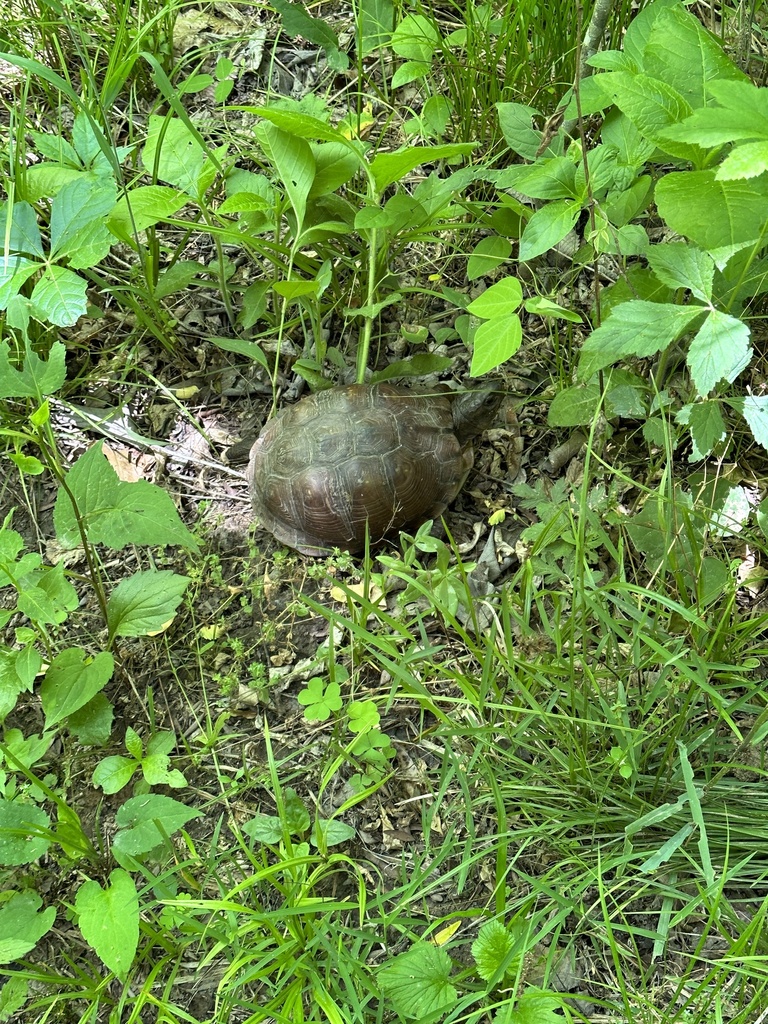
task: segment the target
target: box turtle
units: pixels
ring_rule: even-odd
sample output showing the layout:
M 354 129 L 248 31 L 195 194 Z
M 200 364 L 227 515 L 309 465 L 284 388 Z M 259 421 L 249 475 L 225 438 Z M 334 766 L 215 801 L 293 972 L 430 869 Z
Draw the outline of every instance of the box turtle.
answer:
M 334 387 L 306 397 L 267 423 L 252 448 L 247 472 L 253 507 L 263 526 L 282 543 L 310 555 L 326 554 L 333 547 L 358 552 L 365 546 L 367 524 L 372 544 L 401 529 L 415 528 L 428 519 L 438 517 L 458 494 L 473 463 L 472 438 L 491 425 L 503 397 L 498 381 L 475 391 L 422 393 L 386 383 Z

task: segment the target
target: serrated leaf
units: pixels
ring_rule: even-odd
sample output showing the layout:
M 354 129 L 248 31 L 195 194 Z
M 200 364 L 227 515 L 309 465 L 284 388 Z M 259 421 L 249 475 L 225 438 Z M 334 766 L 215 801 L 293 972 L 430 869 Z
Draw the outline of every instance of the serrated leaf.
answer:
M 66 327 L 75 325 L 78 319 L 87 312 L 86 280 L 66 267 L 55 265 L 48 265 L 32 290 L 31 300 L 40 317 L 57 326 Z
M 78 648 L 69 648 L 57 655 L 47 670 L 40 688 L 40 697 L 46 720 L 46 728 L 50 728 L 83 706 L 105 687 L 114 670 L 114 659 L 108 651 L 102 651 L 92 658 L 83 650 Z
M 652 246 L 647 253 L 648 262 L 656 275 L 664 284 L 673 289 L 686 288 L 704 303 L 711 302 L 714 273 L 714 262 L 710 256 L 694 246 L 690 246 L 683 242 L 671 242 Z
M 527 989 L 516 1002 L 511 1015 L 505 1024 L 563 1024 L 564 1019 L 562 1015 L 563 1001 L 557 996 L 547 992 Z
M 43 396 L 52 394 L 60 388 L 66 378 L 66 347 L 59 341 L 52 342 L 47 361 L 43 359 L 27 344 L 24 362 L 20 370 L 10 363 L 8 342 L 0 341 L 0 398 L 32 397 L 41 400 Z
M 125 980 L 138 946 L 139 930 L 139 906 L 137 890 L 131 876 L 119 867 L 110 873 L 108 886 L 102 889 L 98 882 L 91 880 L 85 882 L 78 891 L 75 904 L 80 930 L 87 942 L 107 967 L 121 980 Z
M 51 259 L 70 257 L 70 265 L 76 267 L 88 267 L 103 258 L 109 250 L 109 238 L 104 227 L 105 218 L 114 205 L 116 193 L 114 182 L 84 176 L 65 185 L 56 196 L 51 207 Z M 86 259 L 83 249 L 90 250 L 90 254 Z
M 410 950 L 400 955 L 378 972 L 378 982 L 383 992 L 391 999 L 394 1009 L 404 1016 L 418 1020 L 428 1018 L 442 1010 L 454 1005 L 458 996 L 456 989 L 450 982 L 452 962 L 445 950 L 425 942 L 418 942 Z
M 689 428 L 693 445 L 693 449 L 688 461 L 695 461 L 707 457 L 719 443 L 725 439 L 726 430 L 725 425 L 718 402 L 712 401 L 704 401 L 683 407 L 676 417 L 676 422 L 685 423 Z
M 107 603 L 108 623 L 111 636 L 144 636 L 160 630 L 174 615 L 189 582 L 189 577 L 179 575 L 169 570 L 147 570 L 123 579 L 111 594 Z
M 716 180 L 750 179 L 763 174 L 768 168 L 768 141 L 760 141 L 739 146 L 732 150 L 718 168 L 716 174 Z
M 695 319 L 703 314 L 704 310 L 698 307 L 686 307 L 673 304 L 633 300 L 616 306 L 606 321 L 592 333 L 582 348 L 578 372 L 579 380 L 587 380 L 600 370 L 627 356 L 647 357 L 665 349 L 684 332 Z
M 53 925 L 56 914 L 55 908 L 50 907 L 39 913 L 39 909 L 42 904 L 41 898 L 35 892 L 25 891 L 11 896 L 9 900 L 0 906 L 0 964 L 8 964 L 25 956 L 50 929 Z
M 569 427 L 586 425 L 591 423 L 598 410 L 602 393 L 599 384 L 595 381 L 582 385 L 565 388 L 556 395 L 549 407 L 547 419 L 548 424 L 553 427 Z
M 700 171 L 684 171 L 665 175 L 656 185 L 655 197 L 658 213 L 672 230 L 696 243 L 701 249 L 711 251 L 726 246 L 745 245 L 757 240 L 759 235 L 759 225 L 768 220 L 768 183 L 761 179 L 746 181 L 718 181 L 714 170 Z
M 731 382 L 749 365 L 752 353 L 749 328 L 742 321 L 718 310 L 712 310 L 702 326 L 692 340 L 688 349 L 687 362 L 699 395 L 704 398 L 722 379 Z
M 183 525 L 171 499 L 162 489 L 146 481 L 131 483 L 121 481 L 102 452 L 103 442 L 97 442 L 78 459 L 67 475 L 67 483 L 74 495 L 88 536 L 92 543 L 101 543 L 118 550 L 131 543 L 144 544 L 178 544 L 196 551 L 198 542 Z M 61 488 L 58 493 L 54 510 L 54 520 L 57 536 L 65 545 L 74 546 L 81 540 L 69 495 Z
M 741 412 L 748 424 L 756 441 L 764 448 L 768 450 L 768 397 L 746 396 L 745 398 L 731 401 L 730 404 Z
M 515 953 L 519 948 L 521 935 L 514 933 L 497 920 L 491 920 L 482 926 L 477 938 L 472 944 L 472 954 L 476 964 L 477 972 L 487 982 L 495 976 L 502 978 L 512 965 Z M 523 938 L 525 932 L 523 927 Z

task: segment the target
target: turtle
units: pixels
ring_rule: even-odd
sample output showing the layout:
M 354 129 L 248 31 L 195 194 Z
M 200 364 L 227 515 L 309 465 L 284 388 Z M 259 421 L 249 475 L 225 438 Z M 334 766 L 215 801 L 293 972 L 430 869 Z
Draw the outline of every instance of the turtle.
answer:
M 492 424 L 504 396 L 499 381 L 490 381 L 480 389 L 461 392 L 421 392 L 385 382 L 336 386 L 307 396 L 268 422 L 251 448 L 247 474 L 253 509 L 263 526 L 283 544 L 309 555 L 325 555 L 335 548 L 358 554 L 365 546 L 367 534 L 372 545 L 403 529 L 414 529 L 427 520 L 440 516 L 459 493 L 474 462 L 471 440 Z

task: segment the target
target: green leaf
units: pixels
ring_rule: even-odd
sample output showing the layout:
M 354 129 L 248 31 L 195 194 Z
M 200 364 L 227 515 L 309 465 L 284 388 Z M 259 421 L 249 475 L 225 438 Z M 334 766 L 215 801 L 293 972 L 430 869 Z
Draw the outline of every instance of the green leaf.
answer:
M 79 318 L 87 312 L 86 280 L 65 267 L 57 265 L 49 265 L 36 283 L 32 291 L 31 300 L 40 318 L 50 321 L 53 325 L 65 327 L 73 326 Z
M 409 147 L 390 153 L 379 153 L 370 164 L 370 171 L 374 179 L 377 191 L 380 195 L 390 185 L 404 177 L 408 173 L 424 163 L 430 163 L 467 154 L 475 149 L 477 143 L 458 143 L 432 146 L 419 146 Z
M 596 80 L 606 99 L 615 104 L 633 123 L 642 137 L 652 142 L 665 152 L 701 167 L 705 152 L 696 145 L 672 140 L 665 130 L 690 116 L 694 110 L 683 95 L 670 85 L 646 74 L 623 71 L 615 71 L 599 75 Z
M 523 104 L 510 102 L 499 102 L 495 104 L 497 110 L 500 129 L 507 144 L 513 151 L 526 160 L 533 161 L 536 157 L 541 141 L 541 134 L 532 127 L 532 119 L 539 115 L 539 110 Z
M 280 819 L 275 816 L 262 813 L 257 813 L 252 819 L 242 825 L 243 832 L 255 841 L 272 845 L 277 844 L 282 837 L 283 832 Z
M 345 823 L 334 819 L 317 819 L 311 838 L 312 845 L 316 847 L 320 846 L 329 847 L 346 842 L 354 838 L 356 834 L 356 830 Z
M 284 187 L 296 219 L 296 233 L 300 235 L 306 213 L 307 200 L 314 181 L 316 170 L 314 158 L 308 142 L 299 136 L 283 131 L 268 121 L 261 121 L 257 126 L 256 132 L 258 140 L 265 154 L 277 172 L 280 181 Z
M 705 312 L 699 307 L 685 307 L 667 303 L 657 303 L 640 300 L 634 300 L 617 305 L 605 322 L 595 330 L 583 345 L 579 364 L 578 375 L 581 380 L 587 380 L 601 369 L 627 356 L 647 357 L 665 349 L 684 332 L 695 319 Z
M 303 800 L 291 787 L 286 787 L 283 794 L 285 815 L 285 825 L 289 834 L 301 836 L 309 830 L 311 822 L 310 817 Z
M 716 174 L 716 180 L 748 179 L 757 177 L 765 172 L 768 168 L 768 140 L 742 145 L 733 149 L 718 168 Z
M 58 654 L 48 668 L 40 688 L 40 697 L 46 721 L 46 728 L 50 728 L 85 705 L 107 684 L 114 670 L 114 659 L 108 651 L 102 651 L 92 658 L 80 648 L 69 648 Z
M 534 296 L 525 300 L 524 305 L 525 310 L 530 313 L 541 316 L 562 319 L 572 323 L 582 323 L 582 317 L 577 313 L 571 310 L 565 309 L 546 297 L 540 296 Z
M 495 270 L 499 265 L 506 262 L 509 258 L 512 247 L 508 239 L 495 235 L 490 235 L 480 240 L 473 250 L 467 262 L 467 279 L 472 281 Z
M 549 407 L 547 421 L 551 427 L 569 427 L 586 425 L 591 423 L 598 410 L 602 392 L 599 383 L 595 380 L 583 385 L 565 388 L 556 395 Z
M 29 984 L 28 980 L 17 975 L 10 978 L 0 987 L 0 1021 L 7 1021 L 22 1008 L 29 995 Z
M 418 14 L 407 14 L 396 27 L 391 39 L 392 50 L 399 56 L 408 60 L 429 63 L 432 59 L 435 49 L 439 45 L 440 37 L 433 21 L 424 15 Z
M 110 247 L 110 237 L 104 225 L 105 217 L 114 206 L 116 195 L 115 184 L 111 180 L 82 177 L 67 184 L 61 189 L 51 205 L 51 259 L 69 258 L 69 265 L 76 268 L 92 266 L 106 256 Z
M 678 413 L 676 417 L 676 422 L 686 424 L 690 430 L 693 446 L 689 461 L 695 461 L 705 458 L 714 450 L 715 446 L 724 440 L 726 435 L 725 423 L 722 416 L 719 403 L 715 401 L 702 401 L 691 405 L 684 406 Z
M 509 360 L 520 347 L 522 340 L 522 329 L 519 317 L 515 314 L 497 317 L 480 324 L 474 334 L 474 349 L 470 369 L 470 376 L 479 377 L 484 375 Z
M 132 483 L 122 482 L 102 452 L 102 442 L 97 442 L 78 459 L 67 475 L 67 482 L 75 497 L 89 540 L 93 543 L 102 543 L 118 551 L 129 544 L 177 544 L 195 551 L 198 547 L 197 541 L 182 524 L 172 500 L 162 489 L 146 481 Z M 65 545 L 74 546 L 80 542 L 80 537 L 72 504 L 65 490 L 59 489 L 54 510 L 54 522 L 58 539 Z
M 159 632 L 165 628 L 173 618 L 189 581 L 189 577 L 179 575 L 169 570 L 147 570 L 122 579 L 110 596 L 107 605 L 109 631 L 111 636 L 142 636 Z
M 418 1020 L 428 1018 L 442 1010 L 452 1007 L 458 998 L 457 990 L 450 982 L 452 962 L 445 950 L 426 942 L 418 942 L 379 971 L 377 976 L 380 988 L 391 1001 L 394 1010 L 404 1016 Z
M 56 916 L 55 908 L 51 907 L 45 909 L 42 913 L 38 913 L 42 900 L 35 892 L 25 891 L 12 895 L 0 908 L 0 964 L 9 964 L 25 956 L 52 927 Z
M 472 955 L 475 961 L 478 973 L 483 980 L 488 981 L 495 977 L 501 979 L 513 966 L 515 957 L 519 955 L 526 932 L 525 924 L 515 926 L 512 930 L 505 927 L 501 921 L 491 920 L 482 926 L 476 939 L 472 944 Z
M 359 8 L 360 12 L 359 24 L 360 28 L 360 52 L 362 57 L 366 56 L 389 43 L 392 33 L 394 21 L 394 5 L 391 0 L 360 0 Z
M 696 243 L 700 248 L 710 251 L 727 246 L 747 245 L 758 240 L 761 234 L 760 225 L 768 221 L 768 183 L 761 179 L 748 181 L 719 181 L 714 170 L 688 171 L 667 174 L 656 184 L 655 197 L 658 213 L 672 230 Z
M 554 247 L 565 237 L 575 224 L 581 212 L 581 205 L 571 200 L 562 200 L 549 203 L 534 213 L 525 226 L 520 240 L 519 259 L 524 262 L 530 260 Z
M 407 61 L 400 66 L 393 75 L 390 86 L 394 89 L 398 89 L 413 82 L 425 78 L 429 73 L 432 66 L 428 63 L 417 61 Z
M 548 992 L 527 989 L 516 1002 L 512 1013 L 505 1024 L 563 1024 L 564 1019 L 563 1014 L 563 1002 L 559 997 Z
M 66 378 L 66 348 L 60 341 L 54 341 L 51 346 L 47 361 L 40 358 L 27 343 L 24 365 L 18 370 L 9 360 L 9 347 L 7 341 L 0 341 L 0 398 L 9 398 L 32 397 L 41 401 L 43 396 L 53 394 L 60 389 Z
M 136 246 L 135 235 L 171 217 L 189 201 L 189 196 L 179 189 L 157 185 L 135 187 L 125 196 L 119 199 L 107 219 L 107 226 L 116 237 L 132 246 Z
M 764 89 L 760 89 L 748 81 L 737 81 L 722 80 L 707 82 L 707 93 L 721 105 L 717 107 L 705 106 L 696 110 L 685 121 L 668 130 L 670 134 L 683 141 L 694 143 L 704 147 L 718 147 L 730 142 L 768 139 L 768 100 Z
M 695 247 L 682 242 L 672 242 L 655 245 L 648 250 L 647 257 L 649 264 L 660 281 L 672 289 L 685 288 L 691 291 L 693 295 L 705 303 L 711 303 L 714 272 L 714 262 L 708 254 Z
M 138 946 L 139 930 L 139 902 L 135 884 L 128 873 L 120 869 L 115 869 L 110 873 L 108 886 L 104 889 L 94 880 L 87 881 L 79 888 L 75 902 L 75 908 L 81 933 L 90 947 L 94 950 L 105 965 L 121 980 L 125 980 Z
M 114 711 L 113 706 L 103 693 L 99 693 L 76 712 L 67 718 L 67 729 L 77 740 L 81 745 L 105 746 L 110 739 Z
M 348 67 L 348 57 L 339 51 L 337 36 L 325 21 L 310 16 L 301 2 L 289 2 L 289 0 L 275 0 L 270 4 L 281 17 L 285 32 L 292 37 L 301 36 L 312 43 L 320 46 L 325 50 L 329 65 L 336 70 L 343 71 Z
M 18 293 L 26 281 L 41 270 L 41 264 L 20 256 L 9 255 L 0 262 L 0 309 L 7 309 L 12 306 L 14 300 L 19 301 Z M 0 387 L 2 386 L 0 377 Z
M 198 198 L 198 182 L 206 160 L 206 153 L 199 139 L 180 118 L 150 115 L 148 122 L 148 135 L 141 154 L 142 165 L 150 175 L 179 189 L 191 197 Z
M 576 182 L 577 168 L 571 159 L 565 157 L 541 158 L 531 165 L 515 165 L 507 169 L 502 180 L 505 187 L 511 187 L 528 197 L 545 200 L 572 199 L 580 202 L 584 197 Z
M 113 841 L 113 850 L 119 853 L 137 856 L 151 851 L 165 842 L 166 838 L 172 835 L 189 821 L 202 816 L 202 812 L 190 808 L 170 797 L 154 794 L 147 794 L 128 799 L 118 810 L 116 820 L 119 830 Z
M 343 703 L 340 693 L 340 685 L 334 681 L 326 683 L 320 676 L 309 679 L 305 688 L 298 693 L 298 701 L 305 707 L 304 716 L 307 721 L 327 721 L 333 711 L 341 710 Z
M 466 307 L 470 313 L 485 319 L 503 317 L 515 311 L 520 305 L 522 301 L 522 287 L 519 281 L 513 277 L 505 277 L 504 279 L 492 285 Z
M 723 379 L 731 383 L 749 364 L 752 354 L 749 328 L 742 321 L 718 310 L 713 310 L 690 343 L 687 359 L 692 378 L 700 396 L 704 397 Z
M 768 397 L 750 396 L 740 399 L 730 400 L 729 405 L 741 412 L 748 424 L 756 441 L 764 448 L 768 450 Z
M 44 830 L 50 828 L 50 818 L 43 809 L 34 805 L 0 799 L 0 865 L 14 866 L 32 863 L 45 854 L 51 844 L 49 839 L 35 835 L 33 830 Z M 0 926 L 0 949 L 2 949 L 3 936 L 8 933 Z M 0 920 L 7 909 L 7 905 L 0 913 Z

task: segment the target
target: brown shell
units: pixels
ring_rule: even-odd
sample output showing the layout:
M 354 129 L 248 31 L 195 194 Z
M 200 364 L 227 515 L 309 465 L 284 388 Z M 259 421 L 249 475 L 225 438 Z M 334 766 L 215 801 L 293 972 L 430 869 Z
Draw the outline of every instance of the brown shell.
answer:
M 253 506 L 264 527 L 282 543 L 308 554 L 322 554 L 335 547 L 355 552 L 364 548 L 367 524 L 372 544 L 399 529 L 415 528 L 426 520 L 440 515 L 460 490 L 473 461 L 471 447 L 457 438 L 451 397 L 438 394 L 424 395 L 384 383 L 336 387 L 310 396 L 284 410 L 266 425 L 251 451 L 248 473 Z

